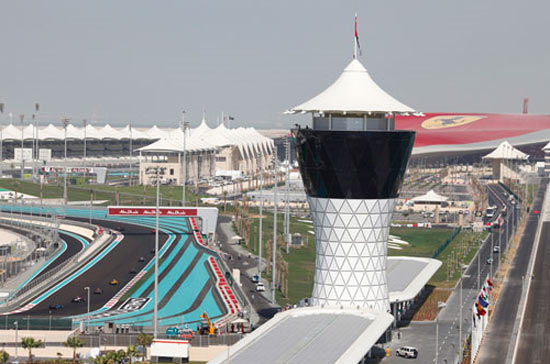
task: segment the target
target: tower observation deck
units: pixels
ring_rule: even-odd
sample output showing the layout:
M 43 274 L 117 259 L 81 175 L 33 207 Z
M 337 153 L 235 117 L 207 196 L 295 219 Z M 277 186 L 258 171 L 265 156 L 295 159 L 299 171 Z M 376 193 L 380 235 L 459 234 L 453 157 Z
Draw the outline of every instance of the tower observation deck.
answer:
M 298 161 L 313 219 L 316 244 L 316 257 L 312 305 L 317 306 L 338 306 L 367 307 L 386 311 L 390 308 L 387 278 L 387 245 L 390 223 L 398 193 L 414 143 L 415 131 L 395 131 L 395 114 L 414 113 L 412 109 L 391 97 L 374 82 L 362 64 L 355 58 L 330 87 L 314 98 L 290 110 L 290 112 L 310 112 L 313 117 L 312 128 L 297 128 L 293 131 L 297 141 Z

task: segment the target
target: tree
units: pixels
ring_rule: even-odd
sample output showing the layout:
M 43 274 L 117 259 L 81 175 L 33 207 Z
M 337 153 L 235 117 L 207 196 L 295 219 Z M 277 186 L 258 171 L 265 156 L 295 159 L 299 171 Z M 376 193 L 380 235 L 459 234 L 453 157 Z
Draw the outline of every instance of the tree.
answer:
M 84 342 L 83 341 L 76 337 L 70 337 L 63 343 L 65 347 L 69 347 L 73 349 L 73 364 L 77 363 L 76 362 L 76 354 L 77 348 L 80 348 L 84 346 Z
M 28 350 L 29 354 L 29 359 L 27 363 L 32 364 L 32 349 L 41 347 L 44 345 L 43 344 L 42 340 L 37 340 L 31 337 L 25 337 L 24 339 L 23 337 L 21 343 L 23 348 Z
M 127 348 L 126 353 L 128 357 L 129 361 L 129 364 L 132 364 L 132 357 L 137 353 L 137 349 L 136 349 L 135 345 L 129 345 Z
M 6 351 L 2 350 L 0 352 L 0 363 L 7 363 L 7 362 L 9 359 L 9 355 Z
M 143 347 L 143 352 L 142 361 L 144 361 L 146 356 L 146 347 L 151 345 L 153 338 L 151 335 L 146 334 L 142 332 L 142 333 L 139 334 L 137 338 L 137 343 Z

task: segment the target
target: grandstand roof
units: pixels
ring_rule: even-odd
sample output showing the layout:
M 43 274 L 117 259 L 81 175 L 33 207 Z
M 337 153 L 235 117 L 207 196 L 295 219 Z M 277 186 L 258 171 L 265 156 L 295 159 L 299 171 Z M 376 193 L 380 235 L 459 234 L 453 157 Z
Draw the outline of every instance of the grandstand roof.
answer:
M 401 302 L 414 299 L 420 292 L 422 288 L 426 285 L 442 264 L 441 261 L 435 259 L 418 257 L 394 256 L 388 257 L 387 266 L 388 290 L 389 290 L 390 302 Z
M 313 98 L 291 109 L 290 113 L 303 112 L 312 112 L 361 113 L 369 112 L 382 113 L 409 113 L 414 112 L 414 110 L 398 101 L 378 86 L 371 77 L 364 66 L 357 59 L 353 59 L 344 70 L 337 80 L 325 90 Z
M 189 129 L 186 144 L 186 151 L 212 150 L 221 147 L 233 145 L 237 146 L 242 155 L 251 158 L 259 153 L 271 154 L 274 146 L 273 140 L 262 135 L 253 128 L 245 128 L 241 127 L 230 129 L 223 124 L 213 129 L 209 127 L 204 118 L 198 127 Z M 67 140 L 83 140 L 85 135 L 87 140 L 127 140 L 131 138 L 135 140 L 151 140 L 151 144 L 139 150 L 151 152 L 177 152 L 183 149 L 181 128 L 160 128 L 156 125 L 146 129 L 132 127 L 128 125 L 123 128 L 115 128 L 108 124 L 101 126 L 94 126 L 87 124 L 84 133 L 84 128 L 69 124 L 67 128 Z M 65 132 L 62 127 L 58 127 L 50 123 L 46 126 L 37 128 L 33 125 L 26 125 L 23 130 L 23 136 L 25 140 L 30 140 L 38 136 L 38 140 L 64 140 Z M 5 141 L 20 141 L 22 135 L 20 126 L 10 124 L 1 128 L 1 138 Z
M 211 364 L 226 363 L 231 362 L 244 364 L 260 362 L 264 364 L 287 363 L 306 363 L 329 364 L 358 363 L 392 323 L 393 317 L 387 312 L 369 309 L 364 309 L 325 307 L 306 307 L 289 310 L 279 313 L 267 322 L 209 362 Z

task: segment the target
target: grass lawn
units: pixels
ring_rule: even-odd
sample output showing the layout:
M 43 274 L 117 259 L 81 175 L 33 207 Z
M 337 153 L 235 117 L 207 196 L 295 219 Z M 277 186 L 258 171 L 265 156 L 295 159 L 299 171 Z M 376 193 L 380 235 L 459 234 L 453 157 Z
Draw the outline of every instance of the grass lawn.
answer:
M 311 223 L 301 222 L 299 218 L 291 217 L 290 229 L 292 233 L 301 233 L 305 244 L 301 247 L 290 247 L 290 254 L 282 253 L 289 266 L 288 299 L 284 298 L 281 292 L 277 292 L 277 300 L 279 304 L 296 303 L 312 294 L 315 260 L 314 236 L 309 232 L 314 230 Z M 442 262 L 442 266 L 429 283 L 437 287 L 447 287 L 454 286 L 459 276 L 459 265 L 470 261 L 475 253 L 475 243 L 481 238 L 481 234 L 469 232 L 461 232 L 438 257 Z M 453 229 L 425 229 L 400 227 L 391 229 L 390 233 L 411 244 L 401 250 L 389 249 L 389 256 L 408 256 L 431 257 L 435 250 L 453 233 Z M 267 257 L 266 243 L 271 244 L 273 233 L 273 214 L 264 211 L 263 228 L 263 242 L 262 257 Z M 258 251 L 258 219 L 254 218 L 250 231 L 250 244 L 247 248 L 256 255 Z M 282 233 L 283 229 L 283 215 L 278 215 L 278 231 Z M 447 263 L 450 263 L 452 273 L 447 282 Z M 455 258 L 451 263 L 449 257 Z M 253 213 L 254 217 L 257 217 L 257 213 Z M 269 274 L 265 277 L 270 279 Z
M 401 245 L 402 249 L 388 249 L 388 256 L 406 256 L 431 257 L 435 250 L 448 238 L 452 235 L 453 231 L 452 229 L 428 229 L 416 228 L 396 227 L 392 227 L 389 234 L 396 236 L 403 240 L 409 242 L 408 246 Z
M 484 239 L 488 232 L 478 233 L 461 231 L 457 237 L 440 254 L 436 259 L 441 261 L 442 265 L 429 282 L 433 286 L 441 288 L 454 287 L 460 275 L 460 266 L 463 264 L 468 264 L 474 256 L 479 246 L 479 241 Z M 452 233 L 453 229 L 429 229 L 407 228 L 399 227 L 401 228 L 392 228 L 390 233 L 411 244 L 405 247 L 401 250 L 393 249 L 388 249 L 388 256 L 406 256 L 431 257 L 433 253 Z
M 118 190 L 120 206 L 126 204 L 131 205 L 154 204 L 156 199 L 156 187 L 152 186 L 118 186 L 80 184 L 76 185 L 68 185 L 68 199 L 71 201 L 89 201 L 91 196 L 91 191 L 94 190 L 94 200 L 109 200 L 108 204 L 116 204 L 116 193 Z M 35 196 L 40 196 L 40 184 L 34 183 L 30 181 L 23 181 L 16 179 L 0 179 L 0 188 L 3 188 Z M 170 205 L 170 199 L 173 205 L 177 205 L 181 201 L 182 191 L 181 186 L 160 186 L 160 193 L 161 205 Z M 43 198 L 63 198 L 63 183 L 45 185 L 42 186 Z M 191 205 L 195 205 L 196 195 L 192 193 L 189 188 L 186 191 L 186 200 Z M 204 196 L 198 195 L 199 198 Z

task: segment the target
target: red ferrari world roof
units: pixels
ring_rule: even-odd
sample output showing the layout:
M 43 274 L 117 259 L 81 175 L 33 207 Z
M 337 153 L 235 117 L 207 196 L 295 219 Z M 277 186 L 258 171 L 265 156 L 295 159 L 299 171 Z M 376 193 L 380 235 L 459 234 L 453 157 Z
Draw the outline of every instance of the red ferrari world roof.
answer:
M 550 141 L 550 115 L 506 114 L 424 113 L 424 116 L 408 116 L 396 115 L 396 129 L 403 130 L 413 130 L 417 132 L 413 154 L 424 154 L 450 152 L 470 151 L 496 148 L 501 142 L 506 140 L 515 146 L 542 143 Z

